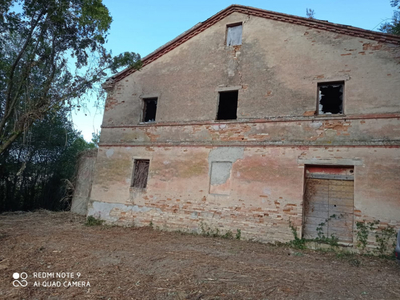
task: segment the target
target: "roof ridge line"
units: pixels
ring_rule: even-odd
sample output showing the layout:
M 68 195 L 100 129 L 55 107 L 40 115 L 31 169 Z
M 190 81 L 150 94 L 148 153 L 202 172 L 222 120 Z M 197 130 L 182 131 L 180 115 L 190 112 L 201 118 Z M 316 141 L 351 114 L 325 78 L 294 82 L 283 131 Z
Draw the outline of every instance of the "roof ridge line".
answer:
M 379 42 L 391 43 L 400 45 L 400 36 L 378 32 L 361 28 L 314 19 L 292 15 L 241 5 L 233 4 L 215 14 L 209 18 L 202 22 L 198 23 L 172 40 L 168 42 L 146 56 L 142 60 L 142 67 L 146 66 L 160 57 L 169 52 L 201 32 L 207 29 L 230 14 L 236 12 L 278 21 L 296 24 L 318 29 L 347 35 L 375 40 Z M 102 88 L 107 88 L 112 86 L 116 83 L 137 70 L 129 67 L 124 70 L 107 79 Z

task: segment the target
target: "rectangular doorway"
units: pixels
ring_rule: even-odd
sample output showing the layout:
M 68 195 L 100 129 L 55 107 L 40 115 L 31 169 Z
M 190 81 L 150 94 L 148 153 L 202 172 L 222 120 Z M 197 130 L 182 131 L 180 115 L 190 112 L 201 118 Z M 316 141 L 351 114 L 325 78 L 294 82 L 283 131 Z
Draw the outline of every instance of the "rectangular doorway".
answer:
M 318 237 L 318 233 L 329 238 L 333 236 L 339 239 L 339 242 L 352 244 L 353 240 L 354 206 L 354 167 L 309 166 L 306 166 L 305 180 L 304 211 L 303 237 L 307 239 L 314 239 Z

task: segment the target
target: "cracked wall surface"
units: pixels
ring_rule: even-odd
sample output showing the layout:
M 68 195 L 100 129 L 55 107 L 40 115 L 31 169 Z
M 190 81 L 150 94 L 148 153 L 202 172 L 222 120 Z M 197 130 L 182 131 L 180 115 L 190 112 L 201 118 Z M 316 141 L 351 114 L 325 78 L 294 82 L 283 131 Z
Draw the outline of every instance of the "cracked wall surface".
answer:
M 216 90 L 220 87 L 239 87 L 238 112 L 238 119 L 253 119 L 288 116 L 301 116 L 315 112 L 317 108 L 317 83 L 322 82 L 343 81 L 345 85 L 344 111 L 346 115 L 389 113 L 400 113 L 398 98 L 400 91 L 400 73 L 397 68 L 400 61 L 400 51 L 398 46 L 321 30 L 314 28 L 250 16 L 238 13 L 233 13 L 145 67 L 116 83 L 114 90 L 109 92 L 103 126 L 113 126 L 138 124 L 141 119 L 141 97 L 158 96 L 157 122 L 175 122 L 216 120 L 218 97 Z M 243 40 L 240 46 L 226 47 L 225 42 L 226 25 L 243 21 Z
M 400 204 L 398 197 L 400 193 L 398 167 L 400 163 L 400 155 L 398 148 L 312 147 L 301 146 L 297 147 L 256 147 L 238 148 L 233 151 L 223 147 L 100 147 L 89 210 L 89 215 L 94 215 L 114 223 L 129 225 L 146 226 L 150 223 L 168 230 L 183 230 L 200 232 L 201 221 L 223 231 L 241 229 L 243 238 L 272 242 L 291 240 L 292 234 L 288 225 L 290 220 L 301 233 L 304 184 L 304 166 L 309 164 L 322 165 L 345 165 L 354 166 L 355 186 L 355 221 L 376 219 L 387 225 L 400 226 L 399 216 Z M 210 193 L 210 164 L 214 159 L 219 162 L 222 158 L 231 163 L 229 193 Z M 144 157 L 150 159 L 150 167 L 147 189 L 138 191 L 129 186 L 133 167 L 133 158 Z M 121 157 L 130 157 L 122 164 L 118 163 Z M 106 157 L 111 148 L 114 153 L 112 157 Z
M 113 88 L 109 87 L 100 141 L 100 145 L 88 213 L 113 223 L 142 226 L 152 224 L 168 230 L 199 231 L 202 222 L 224 231 L 240 229 L 244 238 L 270 242 L 285 242 L 294 238 L 289 226 L 289 220 L 301 236 L 303 219 L 304 170 L 306 165 L 354 166 L 354 222 L 380 220 L 382 225 L 400 227 L 400 150 L 400 96 L 399 46 L 288 23 L 250 16 L 235 12 L 215 24 L 136 72 L 115 83 Z M 318 82 L 344 82 L 343 115 L 318 115 Z M 237 120 L 215 121 L 218 109 L 218 92 L 238 90 Z M 131 188 L 134 159 L 150 159 L 147 189 Z M 225 39 L 226 24 L 243 23 L 242 45 L 227 47 Z M 158 97 L 156 119 L 155 123 L 141 123 L 143 111 L 142 99 Z

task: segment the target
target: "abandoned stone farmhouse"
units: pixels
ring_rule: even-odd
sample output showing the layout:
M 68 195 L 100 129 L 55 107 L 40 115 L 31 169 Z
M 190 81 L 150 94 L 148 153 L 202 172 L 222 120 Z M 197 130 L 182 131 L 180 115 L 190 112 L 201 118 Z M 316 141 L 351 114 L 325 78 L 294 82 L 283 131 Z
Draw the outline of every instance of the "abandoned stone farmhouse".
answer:
M 237 5 L 232 5 L 192 28 L 144 58 L 141 70 L 126 69 L 108 80 L 103 86 L 108 94 L 87 214 L 118 224 L 145 226 L 152 224 L 166 230 L 200 231 L 202 227 L 218 229 L 220 233 L 241 231 L 242 238 L 268 242 L 284 242 L 294 239 L 289 222 L 302 237 L 316 238 L 318 225 L 326 236 L 335 235 L 342 244 L 356 244 L 356 222 L 380 220 L 380 226 L 400 227 L 400 37 L 343 25 Z

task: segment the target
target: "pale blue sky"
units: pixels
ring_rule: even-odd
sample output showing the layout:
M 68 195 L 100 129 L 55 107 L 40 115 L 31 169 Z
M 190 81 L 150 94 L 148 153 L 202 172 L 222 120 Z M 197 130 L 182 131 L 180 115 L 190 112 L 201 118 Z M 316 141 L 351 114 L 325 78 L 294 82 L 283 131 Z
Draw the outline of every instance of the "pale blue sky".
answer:
M 224 0 L 202 1 L 182 0 L 159 1 L 103 0 L 103 2 L 109 9 L 113 19 L 108 39 L 107 48 L 112 50 L 114 55 L 127 51 L 137 52 L 143 57 L 150 53 L 198 23 L 204 21 L 221 10 L 232 4 L 239 4 L 299 16 L 306 17 L 306 7 L 315 10 L 315 18 L 335 23 L 354 26 L 370 30 L 378 30 L 380 22 L 391 19 L 393 9 L 390 5 L 390 0 L 283 0 L 277 1 L 259 0 L 235 2 Z M 89 102 L 87 112 L 72 113 L 72 118 L 77 129 L 81 131 L 86 140 L 91 140 L 92 132 L 99 131 L 102 120 L 103 110 L 94 108 Z

